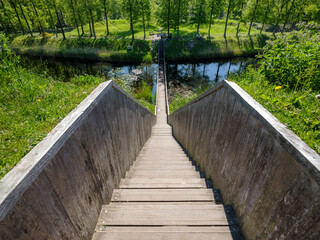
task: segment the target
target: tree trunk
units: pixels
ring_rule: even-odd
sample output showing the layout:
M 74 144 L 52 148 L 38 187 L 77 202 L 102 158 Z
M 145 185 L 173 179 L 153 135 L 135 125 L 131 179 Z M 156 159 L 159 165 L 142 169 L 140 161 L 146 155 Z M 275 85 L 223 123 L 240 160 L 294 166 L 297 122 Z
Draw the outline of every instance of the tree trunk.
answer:
M 132 42 L 134 39 L 134 34 L 133 19 L 133 14 L 132 3 L 130 0 L 130 27 L 132 34 Z
M 82 37 L 80 35 L 78 23 L 74 7 L 73 0 L 71 0 L 71 3 L 73 15 L 75 22 L 78 34 L 78 38 Z
M 170 29 L 170 0 L 168 0 L 168 14 L 167 19 L 168 17 L 167 21 L 168 31 L 168 37 L 169 39 Z
M 80 12 L 79 14 L 79 10 L 77 7 L 77 13 L 80 23 L 81 27 L 82 35 L 84 35 L 84 27 L 83 24 L 84 26 L 83 19 L 81 17 Z M 75 4 L 76 8 L 78 4 L 77 1 L 78 0 L 75 0 Z
M 213 10 L 212 8 L 210 12 L 210 16 L 209 27 L 208 34 L 209 40 L 211 38 L 210 34 L 211 36 L 211 27 L 213 14 Z
M 227 13 L 226 21 L 225 25 L 224 38 L 226 38 L 227 27 L 229 15 L 231 6 L 232 0 L 229 0 L 228 8 Z
M 293 6 L 294 6 L 295 0 L 293 0 L 290 8 L 287 12 L 286 10 L 287 15 L 286 13 L 286 18 L 282 29 L 281 32 L 282 34 L 284 32 L 286 25 L 288 22 L 289 17 L 289 13 L 290 13 Z
M 177 36 L 179 36 L 179 32 L 180 22 L 180 12 L 181 4 L 181 0 L 179 0 L 178 3 L 178 15 L 177 30 Z
M 48 14 L 51 22 L 53 25 L 54 22 L 54 20 L 51 12 L 49 7 L 46 5 L 44 6 L 46 6 L 46 11 L 50 14 Z M 53 28 L 55 26 L 51 25 L 48 26 L 51 27 L 52 30 Z
M 215 82 L 218 82 L 219 78 L 220 62 L 219 61 L 218 66 L 216 76 Z
M 143 3 L 141 3 L 142 17 L 143 24 L 144 34 L 144 39 L 146 39 L 145 23 L 145 16 L 144 7 Z
M 94 20 L 93 15 L 91 7 L 89 10 L 91 18 L 92 28 L 93 33 L 94 37 L 94 39 L 96 39 L 96 35 L 94 25 Z
M 13 7 L 15 12 L 18 19 L 19 24 L 23 34 L 25 34 L 25 31 L 22 25 L 18 12 L 14 3 L 12 0 L 9 0 L 11 4 L 12 8 Z
M 89 26 L 90 34 L 90 38 L 91 38 L 93 34 L 92 34 L 91 21 L 89 18 Z
M 21 4 L 19 0 L 18 2 L 19 6 L 24 19 L 25 19 L 25 21 L 27 25 L 29 32 L 32 38 L 33 36 L 33 35 L 29 24 L 25 15 Z
M 260 35 L 261 35 L 265 24 L 264 21 L 260 31 Z
M 241 6 L 240 18 L 238 24 L 237 28 L 236 37 L 238 37 L 239 29 L 242 18 L 242 13 L 243 11 L 244 1 Z
M 146 35 L 145 22 L 144 11 L 142 14 L 143 25 L 144 33 L 144 39 L 146 39 Z
M 201 17 L 202 11 L 202 6 L 200 3 L 200 10 L 198 16 L 198 20 L 197 33 L 197 37 L 199 37 L 199 30 Z
M 108 15 L 106 5 L 106 0 L 104 0 L 104 12 L 106 23 L 107 36 L 109 36 L 109 30 L 108 19 Z
M 31 5 L 32 3 L 33 8 L 38 20 L 40 28 L 40 35 L 43 31 L 42 30 L 43 28 L 39 17 L 38 12 L 34 4 L 33 0 L 31 0 Z
M 248 36 L 250 36 L 251 29 L 252 25 L 255 15 L 256 9 L 258 5 L 259 0 L 256 0 L 255 6 L 254 9 L 251 20 L 248 33 Z
M 56 14 L 58 23 L 59 23 L 62 33 L 63 37 L 63 40 L 67 39 L 65 37 L 63 26 L 62 21 L 57 10 L 57 8 L 55 2 L 54 3 L 54 7 Z

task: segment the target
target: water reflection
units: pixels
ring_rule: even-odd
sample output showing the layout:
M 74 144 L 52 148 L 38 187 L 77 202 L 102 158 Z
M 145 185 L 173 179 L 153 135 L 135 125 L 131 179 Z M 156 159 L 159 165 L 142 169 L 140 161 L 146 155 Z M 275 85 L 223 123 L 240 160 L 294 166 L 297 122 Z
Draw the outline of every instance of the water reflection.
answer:
M 65 82 L 69 81 L 73 77 L 80 75 L 91 75 L 101 77 L 109 80 L 111 71 L 116 71 L 119 75 L 124 74 L 129 75 L 129 78 L 133 87 L 137 87 L 143 80 L 148 85 L 152 86 L 153 90 L 153 96 L 155 99 L 156 90 L 157 64 L 124 65 L 114 64 L 101 62 L 95 63 L 91 62 L 71 61 L 62 60 L 54 59 L 46 59 L 35 57 L 22 57 L 22 64 L 27 68 L 31 68 L 40 73 L 44 73 L 47 75 Z
M 169 89 L 174 90 L 174 88 L 182 88 L 190 90 L 195 91 L 200 88 L 205 88 L 210 87 L 214 84 L 228 78 L 229 74 L 234 73 L 238 73 L 242 71 L 248 64 L 252 63 L 253 59 L 233 59 L 235 60 L 223 61 L 217 61 L 206 63 L 200 63 L 178 64 L 167 64 L 166 69 L 167 73 L 168 87 Z

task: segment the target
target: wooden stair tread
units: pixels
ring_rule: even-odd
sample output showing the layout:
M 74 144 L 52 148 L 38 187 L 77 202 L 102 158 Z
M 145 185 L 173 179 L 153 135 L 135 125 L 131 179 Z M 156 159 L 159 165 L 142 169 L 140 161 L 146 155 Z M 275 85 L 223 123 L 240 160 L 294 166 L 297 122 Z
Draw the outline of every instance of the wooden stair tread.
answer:
M 176 201 L 174 202 L 181 201 L 214 201 L 213 192 L 209 189 L 118 189 L 113 192 L 111 201 L 138 201 L 142 202 L 147 201 Z

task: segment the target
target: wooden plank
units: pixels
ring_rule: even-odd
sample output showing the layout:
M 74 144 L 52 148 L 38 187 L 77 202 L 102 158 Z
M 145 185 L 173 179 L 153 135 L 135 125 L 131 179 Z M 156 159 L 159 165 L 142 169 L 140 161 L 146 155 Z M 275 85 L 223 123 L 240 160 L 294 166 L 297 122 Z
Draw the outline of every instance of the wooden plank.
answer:
M 96 229 L 97 232 L 129 232 L 133 233 L 138 232 L 154 232 L 152 233 L 161 232 L 176 233 L 180 232 L 185 233 L 190 233 L 194 232 L 195 233 L 199 233 L 203 232 L 210 233 L 220 232 L 221 233 L 225 232 L 226 233 L 230 233 L 230 231 L 234 232 L 238 231 L 238 229 L 227 226 L 166 226 L 156 227 L 158 226 L 147 227 L 139 226 L 133 227 L 127 226 L 129 227 L 123 226 L 119 227 L 115 226 L 110 226 L 98 225 Z
M 151 171 L 156 170 L 188 170 L 195 171 L 195 167 L 191 165 L 176 165 L 170 164 L 166 165 L 162 164 L 163 165 L 147 165 L 137 166 L 135 165 L 131 166 L 130 170 L 134 171 L 137 170 L 147 170 Z
M 151 240 L 149 239 L 156 240 L 201 240 L 205 239 L 218 240 L 233 240 L 232 236 L 230 232 L 210 232 L 212 233 L 204 232 L 134 232 L 134 234 L 131 232 L 96 232 L 93 237 L 93 240 L 117 240 L 121 239 L 130 240 Z
M 176 160 L 162 161 L 159 163 L 158 161 L 146 160 L 139 160 L 134 163 L 134 166 L 140 166 L 157 165 L 170 165 L 168 164 L 177 165 L 192 165 L 191 161 L 180 161 Z
M 136 161 L 141 161 L 139 160 L 148 161 L 189 161 L 189 158 L 185 156 L 156 156 L 152 157 L 146 156 L 139 156 Z
M 126 177 L 138 176 L 148 176 L 153 177 L 151 176 L 161 175 L 165 176 L 167 175 L 172 176 L 170 175 L 179 176 L 190 176 L 188 177 L 198 176 L 199 174 L 199 173 L 193 170 L 151 170 L 153 171 L 147 170 L 137 170 L 133 171 L 131 170 L 126 173 Z
M 134 205 L 108 206 L 102 210 L 100 217 L 98 221 L 98 225 L 115 226 L 169 226 L 167 225 L 175 226 L 182 226 L 186 225 L 191 226 L 201 226 L 205 225 L 212 226 L 228 226 L 228 221 L 223 206 L 219 205 L 158 205 L 160 204 L 152 205 L 142 205 Z
M 127 173 L 126 175 L 126 179 L 142 179 L 140 178 L 146 179 L 144 178 L 153 179 L 175 179 L 177 180 L 182 179 L 199 178 L 200 178 L 200 174 L 197 172 L 193 172 L 195 173 L 182 175 L 170 174 L 154 174 L 150 173 L 148 176 L 148 174 L 138 175 L 134 173 Z
M 121 188 L 126 188 L 131 189 L 138 188 L 142 189 L 143 188 L 171 188 L 169 189 L 176 188 L 206 188 L 206 185 L 204 180 L 200 178 L 182 179 L 164 179 L 166 178 L 158 179 L 153 179 L 142 178 L 138 179 L 125 179 L 121 180 L 120 187 Z
M 213 192 L 209 189 L 173 189 L 175 190 L 169 189 L 118 189 L 114 191 L 112 197 L 112 201 L 166 201 L 177 201 L 175 202 L 182 201 L 214 201 Z

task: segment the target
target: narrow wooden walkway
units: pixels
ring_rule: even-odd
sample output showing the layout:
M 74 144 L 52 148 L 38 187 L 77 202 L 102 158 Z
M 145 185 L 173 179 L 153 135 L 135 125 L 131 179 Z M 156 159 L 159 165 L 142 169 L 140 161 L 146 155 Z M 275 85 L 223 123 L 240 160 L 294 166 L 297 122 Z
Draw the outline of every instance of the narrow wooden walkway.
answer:
M 163 66 L 160 65 L 158 78 L 157 107 L 157 122 L 153 129 L 153 135 L 146 144 L 125 178 L 121 180 L 119 189 L 114 190 L 111 203 L 103 207 L 97 224 L 96 231 L 93 236 L 93 240 L 149 240 L 153 239 L 174 240 L 179 239 L 183 240 L 212 239 L 226 240 L 234 239 L 231 223 L 226 214 L 225 206 L 215 204 L 213 193 L 212 189 L 207 189 L 205 181 L 196 170 L 172 135 L 172 129 L 167 123 L 166 100 L 166 93 L 163 75 Z

